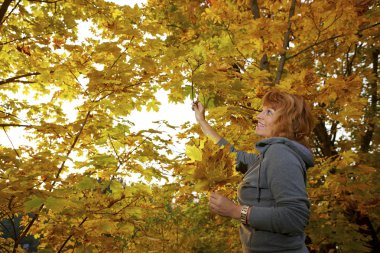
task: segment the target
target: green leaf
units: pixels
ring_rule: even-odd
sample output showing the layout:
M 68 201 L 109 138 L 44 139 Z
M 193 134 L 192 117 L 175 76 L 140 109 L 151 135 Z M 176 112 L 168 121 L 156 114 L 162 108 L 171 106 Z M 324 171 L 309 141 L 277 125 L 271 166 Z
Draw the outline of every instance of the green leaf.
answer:
M 123 191 L 124 189 L 123 190 L 123 186 L 120 182 L 113 180 L 110 185 L 110 190 L 111 188 L 112 193 L 117 194 Z
M 119 223 L 119 225 L 117 226 L 119 226 L 118 230 L 123 233 L 127 234 L 131 234 L 133 233 L 135 228 L 132 224 L 128 223 Z
M 126 216 L 127 217 L 131 217 L 129 216 L 136 218 L 141 219 L 143 215 L 144 211 L 144 209 L 139 207 L 128 207 L 129 208 L 126 208 L 124 213 Z
M 26 212 L 33 212 L 38 211 L 38 210 L 44 202 L 44 199 L 41 198 L 36 196 L 32 196 L 30 200 L 29 200 L 24 203 L 24 207 Z
M 62 210 L 64 207 L 63 202 L 62 204 L 61 199 L 59 199 L 52 197 L 48 197 L 48 200 L 47 198 L 45 205 L 46 203 L 46 208 L 50 209 L 57 212 L 62 211 Z
M 95 180 L 92 178 L 89 177 L 85 177 L 79 182 L 78 187 L 81 190 L 90 189 L 94 187 Z
M 55 212 L 60 212 L 64 210 L 65 209 L 73 207 L 73 203 L 69 200 L 62 198 L 48 197 L 45 203 L 46 207 L 46 208 L 50 209 Z

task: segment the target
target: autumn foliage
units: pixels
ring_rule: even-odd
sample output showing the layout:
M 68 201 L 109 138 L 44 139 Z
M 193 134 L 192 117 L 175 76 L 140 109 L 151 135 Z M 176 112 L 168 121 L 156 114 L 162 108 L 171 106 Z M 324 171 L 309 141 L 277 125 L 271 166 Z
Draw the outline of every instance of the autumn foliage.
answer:
M 23 252 L 27 244 L 31 252 L 240 252 L 237 222 L 212 215 L 207 208 L 207 191 L 216 189 L 231 193 L 236 189 L 237 175 L 233 170 L 233 160 L 228 154 L 227 147 L 221 149 L 202 136 L 197 125 L 172 126 L 168 118 L 156 123 L 158 128 L 135 131 L 129 117 L 134 110 L 159 110 L 161 104 L 154 95 L 160 90 L 168 91 L 171 103 L 183 103 L 186 98 L 198 99 L 208 107 L 208 119 L 219 132 L 239 149 L 254 152 L 254 143 L 259 139 L 254 134 L 255 117 L 261 106 L 261 97 L 267 89 L 273 88 L 305 96 L 312 104 L 316 122 L 311 147 L 316 159 L 316 165 L 308 170 L 308 190 L 311 202 L 311 219 L 307 229 L 307 245 L 311 252 L 380 252 L 379 157 L 379 101 L 378 78 L 380 12 L 378 0 L 269 0 L 150 0 L 140 7 L 121 6 L 102 0 L 61 0 L 53 1 L 31 0 L 4 0 L 0 6 L 0 125 L 4 137 L 0 141 L 0 252 Z M 21 145 L 13 145 L 18 135 L 28 139 Z M 179 153 L 172 151 L 183 142 L 182 149 Z M 140 178 L 131 181 L 136 174 Z

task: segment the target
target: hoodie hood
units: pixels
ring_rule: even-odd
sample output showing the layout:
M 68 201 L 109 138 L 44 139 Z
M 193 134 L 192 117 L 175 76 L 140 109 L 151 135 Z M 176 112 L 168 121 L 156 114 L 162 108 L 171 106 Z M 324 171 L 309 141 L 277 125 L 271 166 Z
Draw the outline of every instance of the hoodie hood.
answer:
M 268 149 L 271 144 L 280 143 L 287 145 L 289 147 L 299 155 L 305 163 L 307 168 L 314 166 L 313 157 L 313 155 L 310 150 L 303 145 L 297 142 L 284 137 L 272 137 L 274 138 L 270 138 L 257 142 L 256 145 L 256 149 L 261 152 L 259 153 L 264 153 Z

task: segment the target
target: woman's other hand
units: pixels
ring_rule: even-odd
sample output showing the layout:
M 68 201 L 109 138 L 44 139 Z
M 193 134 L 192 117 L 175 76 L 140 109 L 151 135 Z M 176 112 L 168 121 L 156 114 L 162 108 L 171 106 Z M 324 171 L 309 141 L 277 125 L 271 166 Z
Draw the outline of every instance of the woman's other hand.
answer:
M 213 192 L 210 196 L 209 201 L 209 206 L 212 212 L 222 216 L 229 217 L 237 219 L 240 219 L 241 211 L 241 206 L 236 204 L 232 201 L 226 197 L 219 194 Z

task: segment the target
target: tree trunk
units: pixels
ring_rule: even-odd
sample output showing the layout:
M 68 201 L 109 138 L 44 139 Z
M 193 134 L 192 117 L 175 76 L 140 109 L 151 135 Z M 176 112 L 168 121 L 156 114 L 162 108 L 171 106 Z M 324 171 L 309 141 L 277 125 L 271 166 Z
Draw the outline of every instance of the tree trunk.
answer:
M 377 108 L 378 98 L 377 93 L 378 87 L 377 83 L 378 77 L 378 65 L 379 49 L 375 49 L 372 53 L 372 62 L 373 72 L 372 70 L 373 76 L 374 74 L 372 81 L 370 78 L 369 89 L 369 93 L 370 99 L 369 106 L 370 106 L 364 122 L 368 125 L 361 141 L 361 146 L 360 150 L 365 153 L 369 152 L 371 142 L 375 128 L 375 119 L 377 115 Z
M 291 19 L 294 15 L 295 12 L 296 0 L 292 0 L 291 5 L 289 12 L 288 21 L 288 25 L 287 30 L 284 36 L 283 47 L 284 52 L 282 53 L 281 54 L 279 63 L 276 75 L 275 84 L 279 83 L 281 79 L 283 72 L 286 59 L 286 53 L 288 47 L 289 47 L 291 28 Z
M 260 18 L 260 11 L 257 0 L 251 0 L 251 9 L 253 16 L 254 19 L 256 19 Z M 266 54 L 264 54 L 261 59 L 260 62 L 260 66 L 259 64 L 260 70 L 265 70 L 269 71 L 269 65 L 268 58 Z
M 320 144 L 320 146 L 319 147 L 323 155 L 324 156 L 329 157 L 337 154 L 337 152 L 335 149 L 333 141 L 332 143 L 331 137 L 328 133 L 325 125 L 322 119 L 319 119 L 319 120 L 314 129 L 314 133 Z

